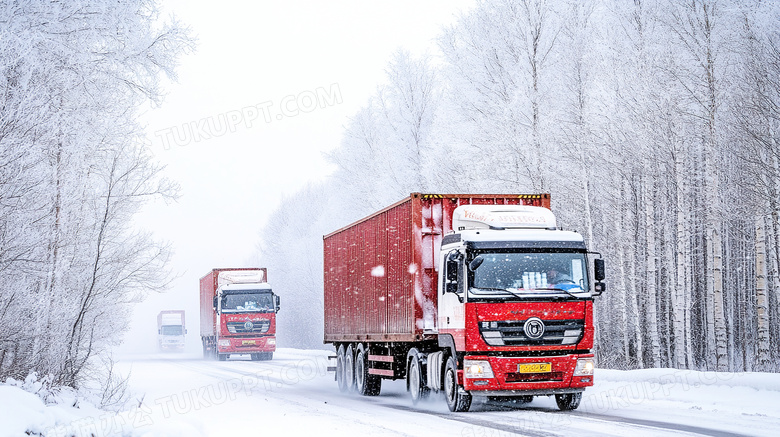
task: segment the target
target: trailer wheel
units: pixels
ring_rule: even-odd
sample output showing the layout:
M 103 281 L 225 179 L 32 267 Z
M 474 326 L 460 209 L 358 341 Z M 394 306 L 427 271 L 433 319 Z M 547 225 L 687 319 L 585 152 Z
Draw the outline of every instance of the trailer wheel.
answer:
M 368 357 L 368 350 L 361 344 L 359 345 L 355 361 L 355 368 L 356 388 L 359 394 L 366 396 L 378 396 L 381 390 L 381 378 L 377 375 L 369 374 Z
M 355 391 L 355 367 L 354 362 L 355 356 L 353 347 L 351 344 L 346 347 L 344 362 L 344 369 L 345 383 L 348 391 Z
M 444 385 L 445 397 L 450 411 L 455 412 L 465 412 L 470 408 L 471 402 L 471 395 L 461 389 L 461 388 L 458 384 L 457 369 L 457 365 L 454 357 L 448 357 L 444 378 Z
M 413 404 L 417 404 L 422 399 L 427 398 L 430 393 L 430 388 L 425 383 L 422 370 L 422 364 L 420 360 L 416 349 L 412 349 L 409 353 L 410 357 L 407 374 L 407 389 L 410 393 Z
M 577 393 L 559 394 L 555 395 L 556 402 L 560 410 L 565 411 L 573 410 L 578 408 L 582 397 L 582 391 Z
M 346 392 L 348 388 L 346 384 L 345 354 L 344 345 L 339 345 L 337 349 L 336 362 L 336 381 L 341 392 Z

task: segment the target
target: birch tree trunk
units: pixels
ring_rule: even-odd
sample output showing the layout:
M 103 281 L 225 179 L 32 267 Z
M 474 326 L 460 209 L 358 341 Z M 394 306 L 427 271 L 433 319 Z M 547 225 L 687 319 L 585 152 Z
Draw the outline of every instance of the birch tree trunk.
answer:
M 641 320 L 641 315 L 639 310 L 637 289 L 636 285 L 636 281 L 628 281 L 629 286 L 627 292 L 630 299 L 631 309 L 634 316 L 634 333 L 636 353 L 637 365 L 640 369 L 644 367 L 643 350 L 643 344 Z M 637 262 L 635 244 L 630 241 L 627 244 L 627 256 L 629 264 L 628 278 L 636 278 L 637 271 L 636 266 Z M 638 212 L 633 217 L 634 224 L 636 227 L 638 219 Z M 629 186 L 626 191 L 631 191 Z M 634 238 L 635 242 L 639 238 Z M 630 183 L 626 180 L 625 184 Z
M 765 239 L 765 222 L 763 216 L 759 216 L 756 220 L 755 226 L 756 278 L 756 302 L 758 343 L 757 364 L 758 370 L 767 371 L 770 360 L 769 319 L 768 307 L 767 288 L 766 248 Z
M 657 256 L 656 249 L 654 185 L 651 181 L 653 179 L 652 175 L 646 178 L 643 189 L 644 191 L 643 199 L 647 253 L 646 289 L 647 291 L 647 315 L 648 323 L 647 328 L 650 341 L 652 358 L 652 364 L 654 368 L 660 368 L 660 345 L 658 327 L 657 304 L 657 283 L 656 279 L 657 273 Z
M 685 212 L 688 208 L 685 202 L 686 191 L 685 187 L 686 183 L 682 151 L 678 149 L 675 153 L 676 208 L 676 269 L 675 285 L 672 295 L 672 309 L 673 313 L 672 330 L 674 342 L 672 365 L 679 369 L 685 369 L 685 351 L 686 321 L 690 319 L 686 315 L 688 310 L 686 306 L 688 290 L 686 280 L 687 254 L 687 224 L 685 218 Z
M 625 233 L 628 224 L 626 218 L 626 214 L 620 214 L 620 225 L 617 234 L 618 247 L 619 279 L 620 289 L 618 291 L 620 302 L 620 313 L 622 330 L 623 350 L 623 354 L 626 361 L 630 359 L 630 339 L 631 333 L 629 329 L 628 304 L 629 299 L 628 292 L 628 281 L 626 267 L 625 242 Z M 624 198 L 626 194 L 624 188 L 625 184 L 621 184 L 621 198 Z M 635 298 L 633 296 L 634 306 L 636 312 Z

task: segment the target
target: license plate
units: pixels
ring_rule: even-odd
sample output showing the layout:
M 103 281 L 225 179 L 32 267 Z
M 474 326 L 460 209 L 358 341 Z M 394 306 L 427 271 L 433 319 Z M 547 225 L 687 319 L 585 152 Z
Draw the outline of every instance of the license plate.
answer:
M 547 373 L 551 372 L 551 363 L 532 363 L 528 364 L 518 364 L 518 373 Z
M 256 340 L 243 340 L 242 343 L 243 346 L 252 345 L 256 345 Z

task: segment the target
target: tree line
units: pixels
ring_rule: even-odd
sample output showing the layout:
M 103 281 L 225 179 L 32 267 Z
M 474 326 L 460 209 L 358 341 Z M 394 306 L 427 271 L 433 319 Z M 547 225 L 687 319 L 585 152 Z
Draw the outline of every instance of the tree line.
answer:
M 291 346 L 317 346 L 322 344 L 322 236 L 414 192 L 453 193 L 516 193 L 549 192 L 560 224 L 583 234 L 590 247 L 603 253 L 608 265 L 608 291 L 597 300 L 597 358 L 604 368 L 668 367 L 728 371 L 777 371 L 780 354 L 780 46 L 780 3 L 755 0 L 631 0 L 482 0 L 440 33 L 437 55 L 414 57 L 400 50 L 388 64 L 386 80 L 345 128 L 341 146 L 328 156 L 337 169 L 326 182 L 311 185 L 283 202 L 261 233 L 257 260 L 275 271 L 275 288 L 287 291 L 289 314 L 280 321 L 280 341 Z

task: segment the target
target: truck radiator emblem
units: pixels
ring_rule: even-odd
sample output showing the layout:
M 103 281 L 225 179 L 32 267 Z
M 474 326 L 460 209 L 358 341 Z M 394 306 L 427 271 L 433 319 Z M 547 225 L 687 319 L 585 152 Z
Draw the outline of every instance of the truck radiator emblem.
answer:
M 244 329 L 248 331 L 250 331 L 252 330 L 254 326 L 252 322 L 250 321 L 246 321 L 244 324 Z
M 532 318 L 528 319 L 524 325 L 524 331 L 526 336 L 531 339 L 537 339 L 541 338 L 545 330 L 545 326 L 542 320 L 533 316 Z

